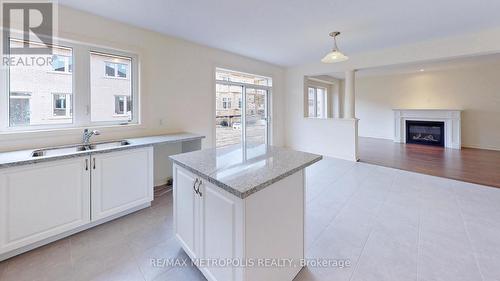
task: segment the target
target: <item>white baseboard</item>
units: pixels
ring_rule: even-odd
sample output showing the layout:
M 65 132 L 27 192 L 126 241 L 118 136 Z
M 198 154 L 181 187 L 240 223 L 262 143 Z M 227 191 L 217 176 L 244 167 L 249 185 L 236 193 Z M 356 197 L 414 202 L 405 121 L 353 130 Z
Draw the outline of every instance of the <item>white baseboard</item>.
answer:
M 471 148 L 478 149 L 489 150 L 500 151 L 500 149 L 499 147 L 485 146 L 470 144 L 463 144 L 462 147 L 465 148 Z
M 162 186 L 166 184 L 169 178 L 163 178 L 161 179 L 155 179 L 154 181 L 154 185 L 155 187 L 160 186 Z

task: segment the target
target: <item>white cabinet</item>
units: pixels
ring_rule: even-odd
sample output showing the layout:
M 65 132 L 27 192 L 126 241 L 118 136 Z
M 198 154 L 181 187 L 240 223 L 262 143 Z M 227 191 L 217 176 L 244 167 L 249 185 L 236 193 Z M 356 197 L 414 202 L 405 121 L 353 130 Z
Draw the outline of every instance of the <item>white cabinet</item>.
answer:
M 153 147 L 146 147 L 112 152 L 92 154 L 89 156 L 66 159 L 3 169 L 0 170 L 0 260 L 4 259 L 32 248 L 96 225 L 133 211 L 146 205 L 153 200 Z
M 92 210 L 91 215 L 93 221 L 108 217 L 152 201 L 153 199 L 153 147 L 147 147 L 145 148 L 133 149 L 92 155 L 92 181 L 91 185 L 92 203 Z
M 177 238 L 188 255 L 194 260 L 210 263 L 219 259 L 242 257 L 243 245 L 243 228 L 242 224 L 243 218 L 243 201 L 216 187 L 178 165 L 174 165 L 174 227 Z M 236 267 L 216 265 L 212 266 L 200 267 L 208 280 L 227 281 L 241 280 L 241 270 Z
M 236 196 L 210 183 L 177 164 L 174 164 L 174 227 L 177 238 L 183 248 L 209 281 L 293 280 L 302 267 L 301 262 L 304 256 L 304 172 L 299 171 L 243 199 Z M 286 266 L 258 266 L 262 262 L 271 259 L 275 262 L 285 260 L 294 262 Z M 223 264 L 230 261 L 234 264 Z
M 50 162 L 9 168 L 0 171 L 0 254 L 22 247 L 81 226 L 90 222 L 90 157 L 80 157 Z
M 174 168 L 174 205 L 174 228 L 178 239 L 187 253 L 192 258 L 198 258 L 199 246 L 200 241 L 196 240 L 200 238 L 197 234 L 198 229 L 195 229 L 195 224 L 198 228 L 199 222 L 199 201 L 198 196 L 194 191 L 194 186 L 197 182 L 195 176 L 191 173 L 175 165 Z M 179 204 L 178 202 L 183 202 Z
M 243 255 L 243 200 L 236 197 L 206 181 L 202 179 L 202 183 L 199 188 L 200 192 L 199 198 L 201 203 L 201 230 L 200 234 L 202 242 L 202 257 L 207 260 L 231 258 L 232 259 L 242 259 Z M 242 268 L 238 267 L 224 266 L 216 265 L 214 266 L 208 266 L 204 269 L 208 279 L 221 281 L 228 280 L 241 280 L 242 272 Z

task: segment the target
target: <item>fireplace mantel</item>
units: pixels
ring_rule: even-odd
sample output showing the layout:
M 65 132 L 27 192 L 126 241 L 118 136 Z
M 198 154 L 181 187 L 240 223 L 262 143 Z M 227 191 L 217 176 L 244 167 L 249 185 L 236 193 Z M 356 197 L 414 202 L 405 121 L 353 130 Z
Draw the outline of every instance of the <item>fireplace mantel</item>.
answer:
M 393 109 L 394 115 L 394 142 L 406 143 L 406 120 L 423 121 L 440 121 L 445 123 L 445 147 L 457 149 L 461 149 L 461 110 L 451 109 Z

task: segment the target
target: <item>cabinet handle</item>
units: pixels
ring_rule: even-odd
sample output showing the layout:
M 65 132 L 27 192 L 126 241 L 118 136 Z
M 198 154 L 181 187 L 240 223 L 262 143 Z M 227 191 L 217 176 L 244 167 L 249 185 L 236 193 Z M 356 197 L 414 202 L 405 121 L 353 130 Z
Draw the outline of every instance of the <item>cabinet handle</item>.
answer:
M 196 180 L 193 184 L 193 188 L 196 194 L 198 194 L 198 190 L 196 188 L 196 184 L 197 184 L 199 180 L 197 177 Z
M 89 169 L 89 164 L 88 166 L 89 162 L 88 164 L 88 159 L 85 159 L 85 170 L 88 171 Z
M 93 158 L 93 168 L 95 171 L 96 167 L 96 160 L 97 159 Z
M 199 180 L 198 187 L 197 188 L 197 192 L 200 197 L 202 197 L 202 192 L 200 191 L 200 187 L 202 183 L 202 180 Z

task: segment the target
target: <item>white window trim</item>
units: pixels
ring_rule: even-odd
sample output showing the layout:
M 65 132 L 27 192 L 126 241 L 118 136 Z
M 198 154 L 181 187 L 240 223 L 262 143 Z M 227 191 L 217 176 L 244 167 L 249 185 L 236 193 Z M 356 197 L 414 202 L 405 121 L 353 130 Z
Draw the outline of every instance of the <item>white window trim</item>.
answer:
M 10 127 L 9 120 L 9 72 L 8 68 L 2 68 L 0 74 L 0 86 L 0 98 L 0 134 L 23 133 L 32 133 L 42 131 L 68 129 L 77 129 L 89 127 L 99 127 L 136 126 L 141 124 L 140 106 L 141 104 L 139 90 L 139 56 L 130 52 L 107 47 L 102 47 L 63 39 L 55 38 L 55 45 L 72 49 L 72 62 L 73 68 L 71 73 L 52 71 L 61 74 L 72 74 L 72 102 L 73 114 L 72 123 L 60 124 L 33 125 L 22 127 Z M 132 62 L 127 74 L 127 78 L 120 79 L 131 79 L 131 97 L 133 102 L 132 111 L 132 121 L 123 122 L 123 120 L 91 122 L 91 102 L 90 83 L 91 77 L 90 70 L 90 55 L 92 52 L 131 58 Z M 23 38 L 21 33 L 11 32 L 17 38 Z

